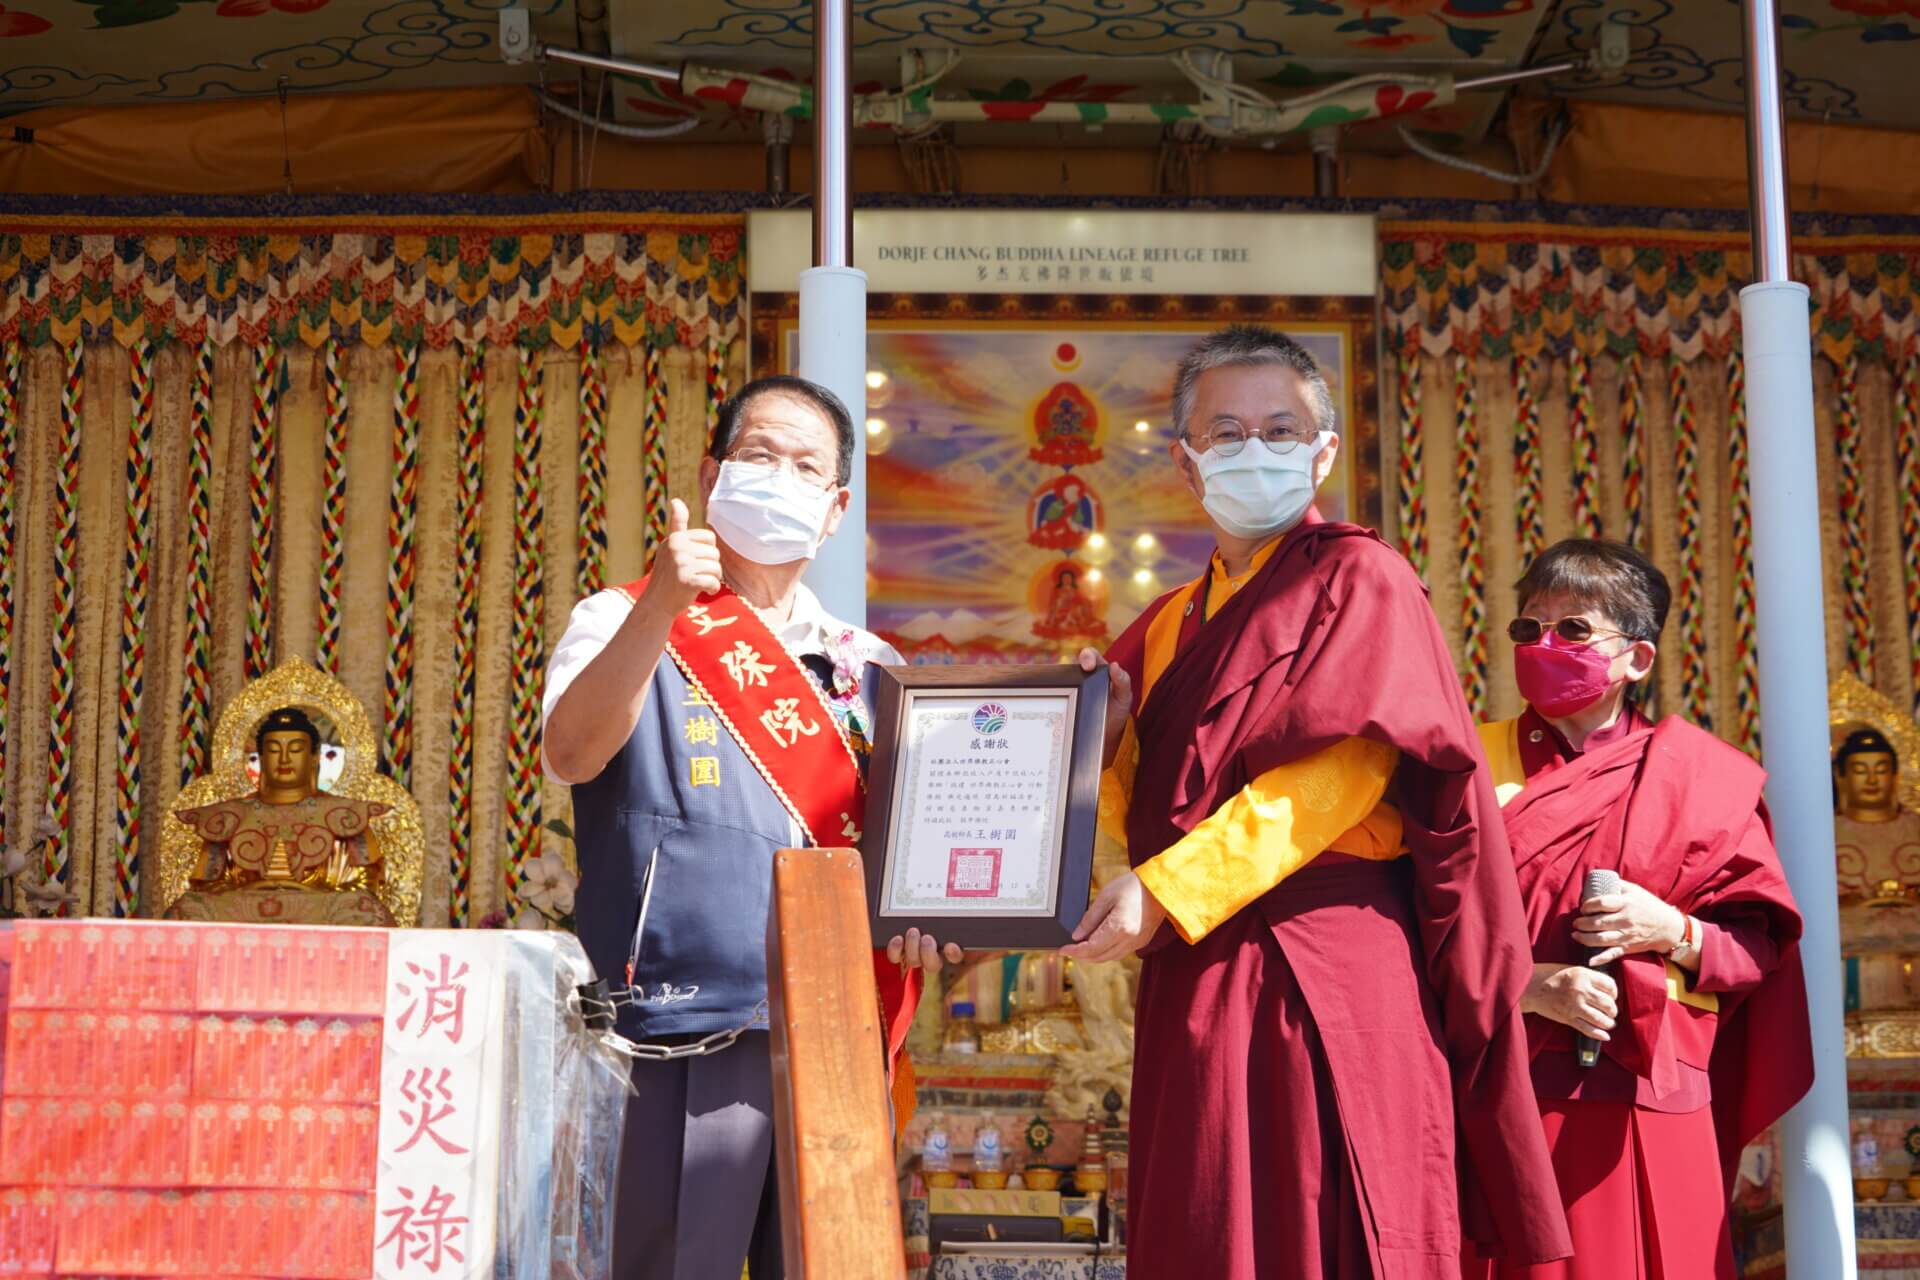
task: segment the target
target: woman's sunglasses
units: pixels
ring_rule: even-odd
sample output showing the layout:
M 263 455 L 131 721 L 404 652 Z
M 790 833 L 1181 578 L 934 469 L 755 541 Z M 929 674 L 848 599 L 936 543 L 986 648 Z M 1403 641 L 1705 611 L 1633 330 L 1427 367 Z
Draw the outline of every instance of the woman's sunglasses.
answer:
M 1595 627 L 1583 617 L 1566 617 L 1553 622 L 1526 616 L 1515 617 L 1508 627 L 1508 636 L 1515 644 L 1526 645 L 1538 643 L 1550 629 L 1561 640 L 1573 644 L 1585 644 L 1601 636 L 1619 636 L 1628 639 L 1627 633 Z

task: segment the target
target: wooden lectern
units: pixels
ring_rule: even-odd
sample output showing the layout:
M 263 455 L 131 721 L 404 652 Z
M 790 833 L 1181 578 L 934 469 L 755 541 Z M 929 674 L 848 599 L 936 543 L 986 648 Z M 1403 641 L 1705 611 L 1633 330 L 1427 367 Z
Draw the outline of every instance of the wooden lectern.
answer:
M 786 1272 L 790 1280 L 905 1280 L 905 1257 L 863 865 L 854 849 L 783 849 L 776 854 L 767 944 L 775 1127 Z

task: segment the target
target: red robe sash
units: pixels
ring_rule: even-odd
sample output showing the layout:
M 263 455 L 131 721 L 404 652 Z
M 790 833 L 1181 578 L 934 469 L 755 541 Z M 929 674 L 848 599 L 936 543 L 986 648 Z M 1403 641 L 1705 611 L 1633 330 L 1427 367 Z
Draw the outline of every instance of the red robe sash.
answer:
M 801 828 L 811 847 L 838 840 L 853 848 L 859 843 L 858 815 L 864 812 L 865 781 L 857 760 L 820 687 L 751 606 L 726 587 L 701 597 L 675 619 L 668 636 L 667 653 L 699 698 L 707 704 Z M 874 948 L 874 971 L 890 1068 L 903 1048 L 923 987 L 923 971 L 889 961 L 884 948 Z M 637 602 L 648 581 L 644 578 L 620 590 Z
M 1491 1251 L 1525 1261 L 1549 1261 L 1572 1252 L 1550 1160 L 1540 1132 L 1518 1002 L 1532 971 L 1526 929 L 1499 808 L 1445 640 L 1412 568 L 1368 529 L 1309 516 L 1244 587 L 1202 626 L 1197 603 L 1184 623 L 1181 648 L 1135 716 L 1141 752 L 1128 814 L 1129 855 L 1136 864 L 1166 849 L 1256 776 L 1356 735 L 1392 745 L 1402 756 L 1389 797 L 1402 811 L 1422 976 L 1437 1005 L 1440 1045 L 1448 1060 L 1459 1139 L 1459 1204 L 1464 1231 Z M 1113 646 L 1108 656 L 1139 680 L 1145 632 L 1159 609 L 1150 609 Z M 1314 967 L 1343 1000 L 1365 966 L 1348 958 Z M 1271 921 L 1283 915 L 1284 884 L 1261 905 Z M 1390 1169 L 1393 1195 L 1421 1193 Z M 1168 925 L 1154 944 L 1170 946 L 1176 937 Z M 1372 1087 L 1359 1077 L 1349 1082 L 1365 1096 Z M 1354 1124 L 1372 1121 L 1357 1107 Z
M 1570 931 L 1589 869 L 1610 869 L 1692 915 L 1708 918 L 1730 908 L 1761 914 L 1780 948 L 1778 964 L 1756 989 L 1741 995 L 1721 993 L 1707 1062 L 1721 1166 L 1729 1181 L 1743 1146 L 1796 1102 L 1813 1081 L 1813 1066 L 1803 969 L 1796 953 L 1802 922 L 1770 840 L 1763 849 L 1739 841 L 1757 812 L 1765 823 L 1762 769 L 1742 753 L 1683 720 L 1669 717 L 1653 728 L 1588 752 L 1536 780 L 1509 802 L 1504 814 L 1538 962 L 1578 963 Z M 1668 998 L 1665 962 L 1657 954 L 1645 953 L 1624 958 L 1617 967 L 1625 1015 L 1604 1052 L 1664 1093 L 1676 1085 L 1675 1061 L 1702 1019 Z M 1533 1028 L 1535 1053 L 1548 1037 Z

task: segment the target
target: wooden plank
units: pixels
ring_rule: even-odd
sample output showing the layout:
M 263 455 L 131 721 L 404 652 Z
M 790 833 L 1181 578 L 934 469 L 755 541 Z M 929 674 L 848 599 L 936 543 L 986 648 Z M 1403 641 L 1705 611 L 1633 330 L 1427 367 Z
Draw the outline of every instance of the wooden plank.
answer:
M 905 1280 L 905 1259 L 876 985 L 874 980 L 864 877 L 859 854 L 852 849 L 786 849 L 776 853 L 767 941 L 776 1135 L 786 1272 L 789 1280 Z

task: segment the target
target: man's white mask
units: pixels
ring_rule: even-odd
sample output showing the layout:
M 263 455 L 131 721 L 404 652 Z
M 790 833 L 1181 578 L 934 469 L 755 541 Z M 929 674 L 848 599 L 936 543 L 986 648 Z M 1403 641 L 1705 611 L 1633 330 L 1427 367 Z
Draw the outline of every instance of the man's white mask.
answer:
M 799 479 L 789 469 L 729 461 L 721 464 L 718 480 L 707 502 L 706 520 L 721 540 L 745 559 L 762 565 L 780 565 L 814 557 L 823 538 L 825 524 L 835 497 L 835 488 L 820 490 Z

